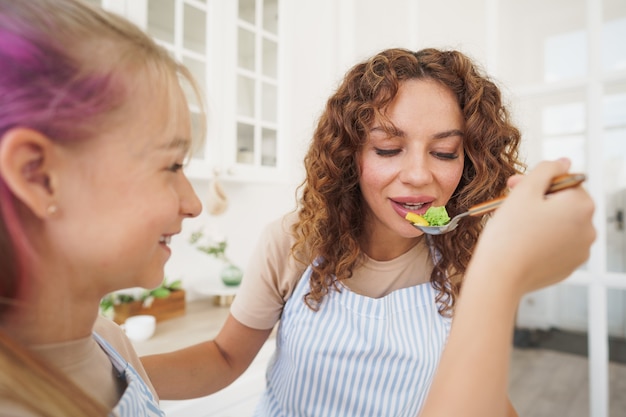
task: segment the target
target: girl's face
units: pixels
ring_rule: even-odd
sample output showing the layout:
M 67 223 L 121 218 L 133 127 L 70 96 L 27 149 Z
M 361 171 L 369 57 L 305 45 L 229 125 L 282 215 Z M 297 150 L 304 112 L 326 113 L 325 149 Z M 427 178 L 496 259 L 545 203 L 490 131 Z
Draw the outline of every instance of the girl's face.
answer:
M 163 79 L 156 80 L 146 77 L 136 81 L 121 116 L 101 134 L 76 146 L 60 147 L 59 157 L 64 158 L 57 186 L 59 211 L 54 221 L 50 222 L 49 236 L 72 273 L 80 277 L 88 288 L 100 296 L 113 290 L 138 286 L 150 288 L 157 286 L 163 280 L 163 268 L 171 253 L 168 246 L 172 236 L 180 232 L 183 219 L 196 216 L 201 212 L 201 204 L 182 170 L 182 166 L 191 144 L 190 124 L 185 102 L 177 85 L 167 91 L 153 87 L 165 84 Z
M 412 239 L 423 234 L 404 219 L 408 211 L 423 215 L 430 206 L 445 206 L 459 183 L 463 171 L 464 159 L 463 139 L 464 119 L 456 98 L 450 90 L 433 80 L 409 80 L 402 83 L 396 97 L 387 110 L 386 114 L 395 129 L 391 134 L 387 134 L 379 122 L 375 122 L 371 128 L 360 156 L 360 187 L 368 210 L 366 235 L 370 242 L 398 242 L 397 238 Z

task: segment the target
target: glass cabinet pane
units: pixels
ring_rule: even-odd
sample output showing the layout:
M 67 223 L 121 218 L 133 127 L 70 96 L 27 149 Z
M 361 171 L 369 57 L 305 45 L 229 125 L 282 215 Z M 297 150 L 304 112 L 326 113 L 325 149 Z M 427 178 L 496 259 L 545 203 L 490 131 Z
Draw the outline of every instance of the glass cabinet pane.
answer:
M 581 101 L 571 102 L 546 106 L 543 110 L 542 130 L 545 135 L 551 136 L 569 134 L 576 134 L 584 132 L 585 128 L 585 104 Z
M 277 78 L 278 51 L 278 47 L 277 43 L 273 41 L 268 39 L 263 39 L 263 75 L 267 77 L 273 78 Z
M 238 33 L 238 67 L 246 70 L 255 71 L 255 34 L 247 29 L 239 28 Z
M 604 101 L 604 161 L 603 165 L 604 169 L 603 180 L 606 206 L 607 262 L 607 271 L 626 273 L 626 230 L 624 217 L 626 213 L 626 83 L 610 85 L 606 90 L 612 92 L 606 95 Z
M 588 163 L 586 155 L 586 113 L 584 97 L 584 91 L 574 93 L 564 93 L 519 99 L 516 108 L 515 118 L 519 120 L 519 124 L 522 129 L 523 135 L 522 147 L 532 138 L 536 140 L 541 138 L 541 148 L 532 147 L 530 151 L 540 152 L 528 156 L 531 161 L 537 161 L 545 159 L 553 159 L 566 156 L 572 160 L 572 170 L 585 171 Z
M 261 165 L 275 167 L 277 160 L 277 135 L 275 129 L 262 128 L 262 146 Z
M 254 155 L 255 151 L 254 140 L 254 126 L 241 122 L 237 124 L 237 153 L 236 160 L 238 163 L 249 164 L 254 164 Z
M 162 41 L 174 44 L 174 33 L 175 0 L 149 0 L 148 5 L 147 30 L 150 35 Z
M 586 30 L 580 29 L 551 35 L 544 40 L 543 51 L 543 60 L 544 64 L 543 73 L 543 81 L 550 82 L 565 80 L 585 76 L 588 69 L 586 52 L 588 48 Z
M 196 83 L 202 94 L 206 94 L 207 89 L 206 82 L 206 63 L 202 61 L 189 57 L 184 57 L 182 61 L 192 74 Z M 183 87 L 187 98 L 190 102 L 190 104 L 199 105 L 197 98 L 195 94 L 186 83 L 183 83 Z
M 238 116 L 248 117 L 253 118 L 255 113 L 254 109 L 255 95 L 255 82 L 253 79 L 243 76 L 238 76 L 237 89 L 237 112 Z
M 502 58 L 499 62 L 505 85 L 525 85 L 562 80 L 586 75 L 587 69 L 586 8 L 587 0 L 556 0 L 552 1 L 536 0 L 519 1 L 515 0 L 500 0 L 498 4 L 498 16 L 500 38 L 498 44 L 498 53 Z
M 572 170 L 582 171 L 587 164 L 585 144 L 586 144 L 585 133 L 586 129 L 585 116 L 585 103 L 577 101 L 548 105 L 542 108 L 542 135 L 543 139 L 542 148 L 542 158 L 551 160 L 566 157 L 570 158 L 572 162 Z
M 262 98 L 262 117 L 263 121 L 268 122 L 277 122 L 277 103 L 278 99 L 277 94 L 277 90 L 276 86 L 268 83 L 263 83 Z
M 238 15 L 239 19 L 240 19 L 253 24 L 255 23 L 255 0 L 239 0 L 238 5 Z
M 203 54 L 206 52 L 206 35 L 207 31 L 206 22 L 206 13 L 203 11 L 186 4 L 184 7 L 184 24 L 183 29 L 184 33 L 183 38 L 183 47 L 189 50 Z
M 276 34 L 278 31 L 278 4 L 277 0 L 264 0 L 263 7 L 263 29 L 271 33 Z
M 626 18 L 620 18 L 604 23 L 603 27 L 602 46 L 602 54 L 603 68 L 605 71 L 618 70 L 626 68 L 626 48 L 624 44 L 624 39 L 626 39 Z
M 566 95 L 561 97 L 553 97 L 543 100 L 539 100 L 537 111 L 541 111 L 541 124 L 542 152 L 541 159 L 556 159 L 562 157 L 568 157 L 572 163 L 571 170 L 584 172 L 587 166 L 586 137 L 586 114 L 585 105 L 581 96 L 578 100 L 575 95 Z
M 602 50 L 603 70 L 610 71 L 624 69 L 626 68 L 626 45 L 623 40 L 626 39 L 626 2 L 623 0 L 604 0 L 602 6 L 603 14 L 602 41 Z

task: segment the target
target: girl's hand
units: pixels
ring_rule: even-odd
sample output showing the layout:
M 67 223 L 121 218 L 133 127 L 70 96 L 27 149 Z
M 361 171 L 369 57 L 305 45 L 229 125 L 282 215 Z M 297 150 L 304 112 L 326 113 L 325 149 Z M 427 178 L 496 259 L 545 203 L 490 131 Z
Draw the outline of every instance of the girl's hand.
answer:
M 501 270 L 503 281 L 511 276 L 513 289 L 519 296 L 562 280 L 588 259 L 591 245 L 595 239 L 596 235 L 592 222 L 594 203 L 584 188 L 580 186 L 545 195 L 552 178 L 567 173 L 570 165 L 568 159 L 549 162 L 542 162 L 527 176 L 513 176 L 508 183 L 513 189 L 506 200 L 489 221 L 480 239 L 474 256 L 477 262 L 489 262 Z

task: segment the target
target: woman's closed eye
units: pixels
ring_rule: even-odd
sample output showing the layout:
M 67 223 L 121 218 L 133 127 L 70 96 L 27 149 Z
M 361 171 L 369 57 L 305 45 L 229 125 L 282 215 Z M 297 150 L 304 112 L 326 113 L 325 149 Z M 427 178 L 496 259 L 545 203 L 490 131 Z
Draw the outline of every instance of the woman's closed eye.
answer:
M 375 151 L 377 155 L 382 156 L 394 156 L 400 153 L 401 151 L 401 149 L 385 149 L 375 148 Z
M 459 157 L 458 153 L 454 152 L 446 153 L 448 152 L 433 152 L 432 155 L 439 159 L 448 160 L 454 160 L 458 158 Z
M 456 160 L 459 156 L 457 152 L 433 152 L 430 154 L 439 159 L 446 160 Z M 399 148 L 395 149 L 387 149 L 375 148 L 375 151 L 378 156 L 389 157 L 397 155 L 403 151 Z

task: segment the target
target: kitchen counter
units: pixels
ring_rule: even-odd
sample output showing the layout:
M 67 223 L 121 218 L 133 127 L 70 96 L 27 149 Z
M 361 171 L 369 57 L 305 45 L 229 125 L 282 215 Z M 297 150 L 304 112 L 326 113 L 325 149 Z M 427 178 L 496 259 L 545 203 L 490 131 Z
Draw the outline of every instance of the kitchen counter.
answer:
M 132 343 L 140 356 L 157 353 L 161 353 L 185 347 L 196 343 L 214 338 L 221 328 L 229 313 L 228 306 L 216 306 L 211 298 L 203 298 L 186 303 L 186 311 L 184 315 L 159 322 L 156 327 L 155 334 L 146 341 Z
M 169 417 L 244 417 L 252 415 L 254 409 L 265 387 L 265 370 L 274 350 L 275 339 L 272 334 L 248 369 L 231 385 L 216 393 L 208 396 L 195 399 L 180 401 L 161 401 L 161 407 Z M 148 341 L 132 343 L 140 356 L 157 353 L 161 353 L 185 347 L 196 343 L 214 338 L 221 328 L 229 313 L 229 307 L 217 305 L 211 297 L 187 302 L 185 315 L 157 323 L 155 334 Z

